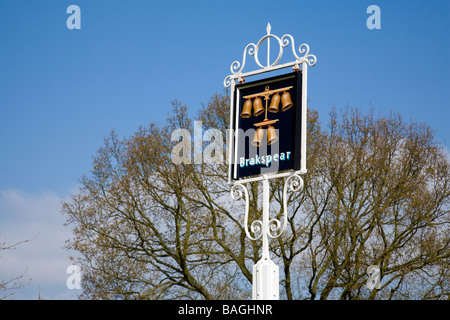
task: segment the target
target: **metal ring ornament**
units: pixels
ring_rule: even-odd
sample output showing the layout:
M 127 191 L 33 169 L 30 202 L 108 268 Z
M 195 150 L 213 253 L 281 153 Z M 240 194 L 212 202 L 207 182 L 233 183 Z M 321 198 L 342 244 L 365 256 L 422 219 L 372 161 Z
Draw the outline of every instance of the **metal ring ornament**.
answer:
M 264 69 L 267 68 L 277 65 L 281 58 L 283 54 L 283 47 L 282 40 L 278 37 L 272 34 L 267 34 L 266 36 L 262 37 L 259 41 L 256 46 L 255 55 L 255 61 L 258 65 L 259 66 Z M 267 66 L 263 66 L 260 62 L 258 56 L 259 49 L 262 43 L 265 39 L 271 39 L 269 38 L 274 38 L 278 41 L 279 47 L 279 53 L 277 58 L 271 65 L 269 61 L 268 62 Z

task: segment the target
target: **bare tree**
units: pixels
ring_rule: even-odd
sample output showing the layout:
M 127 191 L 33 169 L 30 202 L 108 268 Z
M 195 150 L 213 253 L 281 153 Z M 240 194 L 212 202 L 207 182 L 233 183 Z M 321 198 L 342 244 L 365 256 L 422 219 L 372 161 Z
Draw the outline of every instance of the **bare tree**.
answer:
M 83 256 L 84 292 L 88 298 L 202 298 L 206 299 L 236 297 L 247 298 L 248 292 L 242 290 L 240 267 L 247 268 L 244 263 L 245 247 L 234 225 L 240 225 L 240 220 L 233 218 L 228 209 L 229 198 L 221 205 L 215 193 L 220 197 L 221 190 L 213 190 L 213 184 L 219 185 L 223 192 L 229 193 L 220 172 L 213 172 L 205 166 L 188 164 L 174 165 L 170 158 L 172 146 L 171 133 L 178 128 L 191 128 L 191 120 L 186 117 L 186 108 L 175 102 L 173 116 L 166 127 L 160 128 L 153 124 L 141 129 L 132 139 L 119 140 L 114 133 L 106 140 L 104 147 L 99 150 L 90 178 L 82 178 L 83 187 L 70 203 L 65 203 L 63 210 L 69 215 L 69 222 L 75 225 L 74 232 L 75 238 L 70 247 L 81 252 Z M 238 260 L 241 267 L 233 266 L 232 260 Z M 204 187 L 208 181 L 212 183 L 209 190 Z M 246 277 L 251 277 L 251 273 L 246 269 Z M 241 246 L 237 252 L 235 245 Z
M 308 273 L 308 282 L 303 284 L 309 291 L 302 297 L 326 299 L 330 298 L 351 299 L 401 299 L 444 298 L 449 296 L 449 235 L 448 231 L 449 217 L 449 164 L 441 146 L 433 141 L 433 134 L 427 125 L 413 123 L 407 124 L 397 115 L 375 118 L 373 112 L 363 117 L 357 110 L 347 110 L 339 120 L 336 112 L 332 112 L 329 129 L 318 150 L 311 150 L 322 159 L 309 162 L 309 172 L 305 179 L 305 220 L 310 222 L 306 225 L 300 221 L 298 232 L 292 232 L 292 238 L 287 240 L 287 244 L 306 231 L 307 236 L 300 237 L 306 245 L 298 244 L 295 248 L 305 248 L 298 261 Z M 371 264 L 380 266 L 382 280 L 380 289 L 369 291 L 366 286 L 367 269 Z M 282 243 L 279 248 L 287 245 Z
M 15 294 L 21 289 L 25 287 L 29 283 L 29 279 L 27 283 L 24 283 L 24 277 L 27 271 L 27 267 L 22 274 L 18 275 L 7 275 L 7 279 L 0 277 L 0 300 L 9 298 Z M 0 243 L 0 252 L 10 251 L 16 249 L 20 244 L 28 242 L 27 240 L 10 245 L 9 246 L 6 242 Z
M 282 297 L 289 299 L 435 299 L 449 298 L 449 162 L 429 127 L 415 123 L 405 123 L 397 114 L 375 117 L 374 112 L 363 116 L 356 110 L 343 111 L 340 117 L 333 110 L 328 128 L 321 128 L 317 112 L 311 109 L 308 114 L 308 136 L 307 173 L 304 177 L 305 184 L 302 192 L 288 194 L 289 215 L 287 232 L 270 244 L 276 262 L 280 267 Z M 82 254 L 77 262 L 83 269 L 83 298 L 108 299 L 245 299 L 250 297 L 252 276 L 251 267 L 259 260 L 261 242 L 247 239 L 244 231 L 242 202 L 232 202 L 227 181 L 227 163 L 173 163 L 170 153 L 176 143 L 170 139 L 173 131 L 182 127 L 193 132 L 193 121 L 187 114 L 187 107 L 175 101 L 173 111 L 165 127 L 151 123 L 129 138 L 119 138 L 113 131 L 96 155 L 91 173 L 82 178 L 82 187 L 62 208 L 75 235 L 68 245 Z M 214 128 L 225 134 L 229 121 L 229 103 L 227 94 L 215 94 L 196 116 L 205 129 Z M 261 188 L 256 182 L 249 185 L 250 201 L 250 222 L 262 215 Z M 281 216 L 283 180 L 271 181 L 271 201 L 276 211 L 270 214 Z M 367 290 L 367 267 L 378 264 L 381 271 L 381 289 Z

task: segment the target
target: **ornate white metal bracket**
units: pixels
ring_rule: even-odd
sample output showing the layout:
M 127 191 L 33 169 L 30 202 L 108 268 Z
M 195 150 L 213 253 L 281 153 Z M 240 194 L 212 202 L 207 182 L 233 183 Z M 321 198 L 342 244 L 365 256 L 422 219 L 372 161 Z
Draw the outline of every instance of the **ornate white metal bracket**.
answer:
M 294 39 L 290 34 L 284 34 L 281 38 L 271 33 L 271 26 L 269 22 L 266 29 L 267 34 L 260 39 L 257 44 L 251 43 L 246 46 L 243 53 L 242 64 L 238 61 L 235 61 L 231 64 L 230 69 L 232 74 L 227 76 L 224 80 L 224 86 L 228 88 L 231 84 L 233 79 L 239 81 L 245 77 L 265 72 L 272 71 L 288 67 L 294 66 L 294 69 L 299 69 L 301 64 L 306 63 L 310 66 L 314 66 L 316 64 L 317 60 L 316 56 L 309 53 L 310 49 L 308 45 L 304 43 L 299 46 L 298 51 L 301 56 L 296 53 Z M 247 54 L 254 57 L 256 64 L 263 69 L 243 73 L 243 71 L 246 64 Z M 282 64 L 278 64 L 282 58 L 284 50 L 290 44 L 292 44 L 292 53 L 295 59 L 294 61 Z M 278 55 L 274 62 L 270 63 L 270 39 L 275 39 L 279 46 L 279 50 Z M 259 56 L 259 51 L 262 44 L 267 39 L 267 62 L 265 66 L 260 63 Z
M 243 184 L 236 183 L 231 189 L 231 196 L 235 201 L 244 198 L 245 202 L 245 208 L 244 229 L 247 237 L 251 240 L 255 240 L 262 239 L 262 255 L 260 260 L 253 267 L 253 284 L 252 295 L 254 300 L 267 299 L 279 300 L 279 268 L 270 258 L 269 251 L 268 238 L 277 238 L 283 233 L 287 226 L 287 194 L 288 188 L 294 192 L 300 190 L 304 186 L 303 179 L 297 174 L 293 174 L 286 179 L 283 191 L 283 213 L 282 222 L 276 218 L 270 219 L 269 206 L 269 178 L 265 176 L 263 182 L 263 215 L 262 220 L 256 220 L 251 223 L 249 232 L 249 195 L 247 187 Z
M 288 220 L 287 209 L 287 197 L 288 187 L 293 193 L 303 188 L 304 183 L 302 178 L 297 174 L 293 174 L 286 179 L 283 190 L 283 211 L 282 222 L 275 218 L 270 219 L 268 209 L 265 203 L 263 210 L 267 211 L 267 215 L 263 214 L 263 220 L 255 220 L 250 225 L 250 231 L 249 228 L 249 195 L 247 187 L 243 184 L 236 183 L 231 189 L 231 198 L 236 201 L 244 198 L 245 204 L 244 229 L 247 236 L 250 240 L 257 240 L 263 237 L 263 243 L 266 242 L 265 237 L 269 237 L 273 239 L 278 237 L 283 233 L 286 228 Z M 268 192 L 268 181 L 266 177 L 264 187 L 264 192 Z M 268 255 L 268 248 L 264 248 L 263 249 L 263 256 Z

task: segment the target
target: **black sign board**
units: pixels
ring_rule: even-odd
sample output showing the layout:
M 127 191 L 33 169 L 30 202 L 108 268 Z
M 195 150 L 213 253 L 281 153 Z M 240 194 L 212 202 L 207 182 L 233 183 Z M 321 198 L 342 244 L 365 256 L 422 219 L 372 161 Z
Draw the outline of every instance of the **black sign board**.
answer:
M 233 106 L 231 119 L 234 136 L 230 173 L 233 180 L 237 180 L 269 173 L 276 173 L 286 171 L 299 170 L 301 165 L 301 143 L 306 140 L 301 138 L 302 112 L 302 76 L 300 70 L 292 73 L 236 85 L 233 97 Z

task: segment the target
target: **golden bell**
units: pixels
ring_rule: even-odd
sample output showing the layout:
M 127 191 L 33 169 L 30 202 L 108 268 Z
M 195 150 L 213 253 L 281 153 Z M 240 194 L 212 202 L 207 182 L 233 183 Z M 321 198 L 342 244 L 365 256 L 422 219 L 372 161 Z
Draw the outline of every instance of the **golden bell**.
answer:
M 260 97 L 256 97 L 253 103 L 254 111 L 254 116 L 258 116 L 264 112 L 265 111 L 265 107 L 264 109 L 262 101 Z
M 272 98 L 270 106 L 268 107 L 268 111 L 275 113 L 279 111 L 280 96 L 277 92 Z
M 291 98 L 291 97 L 288 91 L 285 91 L 282 95 L 281 97 L 282 109 L 283 112 L 287 110 L 293 106 L 293 104 Z
M 272 126 L 268 126 L 267 133 L 267 144 L 270 145 L 274 143 L 279 140 L 278 136 L 277 136 L 275 128 Z
M 252 141 L 252 145 L 258 147 L 262 146 L 261 145 L 264 133 L 264 130 L 262 128 L 258 128 L 255 133 L 254 137 Z
M 249 118 L 251 116 L 252 106 L 252 101 L 249 99 L 247 99 L 244 104 L 243 107 L 242 111 L 240 115 L 243 118 Z

